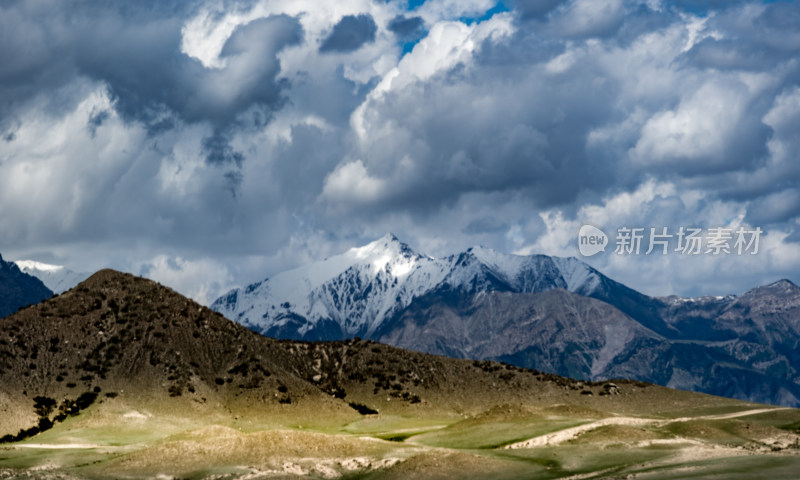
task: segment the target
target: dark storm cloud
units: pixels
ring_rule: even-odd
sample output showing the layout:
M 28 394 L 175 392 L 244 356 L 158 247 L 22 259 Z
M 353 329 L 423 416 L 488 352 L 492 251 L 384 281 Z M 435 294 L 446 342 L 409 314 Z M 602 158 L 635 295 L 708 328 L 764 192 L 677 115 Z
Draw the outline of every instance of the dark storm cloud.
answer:
M 0 55 L 0 128 L 10 128 L 7 124 L 18 107 L 42 91 L 53 91 L 74 79 L 75 70 L 70 49 L 75 33 L 67 30 L 55 20 L 47 15 L 47 4 L 32 2 L 5 2 L 0 4 Z M 55 12 L 59 11 L 58 4 L 53 4 Z
M 282 48 L 302 41 L 303 33 L 298 21 L 283 14 L 254 21 L 237 29 L 225 45 L 221 56 L 228 63 L 223 69 L 210 69 L 181 52 L 181 30 L 189 11 L 184 2 L 140 3 L 94 6 L 86 2 L 68 6 L 62 2 L 24 2 L 0 7 L 0 40 L 7 48 L 0 49 L 0 103 L 8 113 L 33 96 L 69 84 L 80 74 L 106 83 L 119 113 L 130 119 L 152 124 L 156 132 L 164 127 L 164 118 L 172 114 L 187 122 L 207 121 L 220 128 L 230 124 L 241 113 L 252 107 L 274 110 L 282 105 L 285 85 L 275 79 L 281 68 L 275 56 Z
M 665 3 L 671 6 L 675 6 L 695 13 L 706 14 L 709 10 L 729 8 L 745 2 L 745 0 L 670 0 Z
M 181 25 L 172 21 L 156 22 L 148 26 L 147 35 L 142 35 L 141 28 L 127 28 L 122 24 L 106 23 L 103 32 L 97 32 L 90 41 L 100 43 L 84 46 L 85 54 L 78 60 L 81 70 L 94 78 L 106 82 L 120 112 L 132 119 L 147 121 L 163 106 L 187 122 L 207 121 L 219 128 L 230 124 L 240 114 L 252 107 L 262 107 L 269 111 L 280 107 L 283 101 L 282 91 L 285 85 L 275 79 L 281 67 L 275 55 L 286 46 L 298 43 L 302 38 L 302 30 L 296 19 L 282 15 L 257 20 L 238 28 L 223 47 L 221 58 L 228 62 L 223 69 L 210 69 L 180 51 Z
M 400 38 L 404 40 L 415 40 L 421 37 L 424 32 L 424 22 L 422 18 L 416 16 L 412 17 L 408 17 L 401 15 L 397 15 L 388 23 L 388 29 L 394 33 Z
M 523 19 L 537 18 L 541 17 L 550 12 L 566 0 L 513 0 L 510 4 L 514 9 L 515 11 L 519 12 Z
M 686 54 L 692 64 L 701 68 L 732 69 L 763 71 L 774 67 L 781 62 L 796 58 L 800 49 L 800 4 L 795 2 L 789 3 L 782 2 L 766 5 L 760 14 L 748 22 L 742 22 L 740 10 L 732 10 L 720 14 L 709 20 L 713 25 L 726 33 L 724 38 L 707 37 L 697 44 Z
M 243 154 L 234 150 L 229 143 L 229 139 L 223 134 L 217 133 L 204 139 L 202 143 L 206 156 L 207 162 L 211 164 L 220 165 L 232 164 L 240 168 L 244 160 Z
M 563 49 L 552 50 L 551 41 L 525 29 L 508 42 L 484 46 L 490 53 L 476 53 L 477 67 L 468 69 L 458 68 L 432 80 L 425 86 L 411 86 L 404 91 L 390 94 L 381 102 L 375 102 L 374 118 L 387 123 L 375 126 L 376 133 L 388 125 L 400 127 L 392 138 L 370 138 L 362 157 L 368 159 L 367 173 L 386 180 L 386 186 L 379 198 L 368 206 L 358 204 L 361 211 L 383 212 L 405 208 L 423 217 L 443 205 L 452 205 L 469 192 L 520 192 L 540 209 L 567 203 L 585 191 L 620 184 L 626 175 L 598 159 L 594 152 L 587 152 L 584 140 L 589 132 L 614 114 L 614 106 L 607 101 L 618 93 L 618 86 L 608 84 L 600 88 L 586 85 L 585 78 L 600 74 L 594 66 L 586 65 L 580 74 L 549 78 L 532 76 L 530 67 L 518 64 L 520 52 L 539 52 L 525 59 L 539 65 L 562 53 Z M 398 167 L 398 159 L 407 154 L 414 166 L 406 170 Z M 464 101 L 465 98 L 480 99 L 477 103 Z
M 786 224 L 800 217 L 800 192 L 796 187 L 768 194 L 759 198 L 754 201 L 748 211 L 748 221 L 755 225 L 763 225 L 761 226 Z
M 320 47 L 320 52 L 349 52 L 357 50 L 365 44 L 374 42 L 377 30 L 377 26 L 371 15 L 367 14 L 361 14 L 359 15 L 348 15 L 343 17 L 333 28 L 330 34 L 322 43 Z

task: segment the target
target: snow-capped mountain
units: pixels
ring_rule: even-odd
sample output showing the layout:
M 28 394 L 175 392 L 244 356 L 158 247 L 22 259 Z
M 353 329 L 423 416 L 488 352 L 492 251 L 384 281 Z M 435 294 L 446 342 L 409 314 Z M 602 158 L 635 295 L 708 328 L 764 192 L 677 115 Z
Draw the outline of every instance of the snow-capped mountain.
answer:
M 463 358 L 496 360 L 582 379 L 632 378 L 673 387 L 761 402 L 800 407 L 800 288 L 785 279 L 738 296 L 685 298 L 676 297 L 654 298 L 640 293 L 609 278 L 577 259 L 539 255 L 521 256 L 504 254 L 479 246 L 441 259 L 417 253 L 390 234 L 372 243 L 233 291 L 215 301 L 211 308 L 251 329 L 271 337 L 310 340 L 337 340 L 356 336 L 418 351 Z
M 73 271 L 62 266 L 52 265 L 31 260 L 21 260 L 15 262 L 22 272 L 40 279 L 46 286 L 56 294 L 60 294 L 72 288 L 89 277 L 89 273 Z
M 227 317 L 263 334 L 280 338 L 337 339 L 358 336 L 368 337 L 375 332 L 389 319 L 407 307 L 414 299 L 432 291 L 445 290 L 472 293 L 490 291 L 505 291 L 531 293 L 561 288 L 585 295 L 593 293 L 602 283 L 604 277 L 585 263 L 573 258 L 557 258 L 540 255 L 528 256 L 505 255 L 483 247 L 473 247 L 462 253 L 438 259 L 416 252 L 389 233 L 377 241 L 316 263 L 283 273 L 247 287 L 233 290 L 214 302 L 212 307 Z

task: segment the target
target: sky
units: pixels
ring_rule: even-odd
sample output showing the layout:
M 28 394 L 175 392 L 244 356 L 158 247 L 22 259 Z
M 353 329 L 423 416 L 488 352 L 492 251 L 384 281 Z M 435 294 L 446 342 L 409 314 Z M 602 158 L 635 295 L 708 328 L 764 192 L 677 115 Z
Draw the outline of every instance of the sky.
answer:
M 650 295 L 736 294 L 785 277 L 800 284 L 800 4 L 786 1 L 616 0 L 438 0 L 414 1 L 324 0 L 75 2 L 52 0 L 6 0 L 0 4 L 0 252 L 6 260 L 32 259 L 86 272 L 109 267 L 149 277 L 207 304 L 229 289 L 368 243 L 390 231 L 417 251 L 440 257 L 480 244 L 506 253 L 576 256 L 613 278 Z M 681 227 L 732 232 L 760 230 L 758 251 L 686 254 L 675 245 L 646 254 L 614 253 L 622 227 L 676 234 Z M 577 231 L 586 223 L 608 234 L 609 247 L 595 256 L 580 256 Z

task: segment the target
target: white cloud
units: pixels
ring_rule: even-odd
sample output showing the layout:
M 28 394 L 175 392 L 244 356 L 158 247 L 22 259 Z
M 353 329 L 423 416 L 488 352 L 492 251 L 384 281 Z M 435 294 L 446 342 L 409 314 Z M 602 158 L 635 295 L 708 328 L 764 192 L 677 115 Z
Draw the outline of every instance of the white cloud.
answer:
M 496 5 L 495 0 L 440 0 L 438 1 L 426 1 L 417 10 L 413 12 L 421 16 L 430 24 L 445 20 L 457 20 L 461 18 L 479 17 Z
M 351 116 L 351 126 L 363 141 L 368 134 L 366 115 L 371 103 L 380 102 L 387 93 L 401 90 L 415 82 L 425 82 L 435 75 L 447 71 L 460 64 L 468 64 L 477 48 L 486 40 L 500 41 L 513 33 L 514 29 L 509 14 L 499 14 L 484 22 L 468 25 L 461 22 L 447 21 L 436 23 L 425 38 L 415 45 L 412 51 L 401 59 L 397 66 L 386 73 L 380 82 L 368 95 L 366 99 Z
M 674 205 L 670 201 L 677 201 L 675 185 L 668 183 L 660 183 L 654 180 L 650 180 L 631 192 L 622 192 L 603 200 L 602 204 L 589 204 L 581 207 L 574 218 L 565 218 L 564 212 L 559 209 L 547 210 L 539 213 L 546 226 L 546 233 L 538 237 L 535 242 L 517 250 L 517 254 L 526 254 L 541 253 L 559 256 L 575 256 L 577 252 L 577 233 L 582 225 L 588 224 L 604 230 L 610 236 L 611 230 L 623 226 L 657 226 L 652 223 L 663 217 L 664 212 L 655 211 L 660 207 L 670 211 Z M 675 212 L 670 212 L 669 217 L 673 217 Z
M 364 204 L 380 200 L 385 194 L 386 184 L 381 180 L 370 176 L 361 159 L 339 165 L 326 179 L 322 196 L 335 202 L 351 202 Z
M 724 156 L 724 146 L 728 143 L 737 123 L 742 115 L 747 102 L 747 93 L 741 87 L 717 82 L 708 82 L 682 101 L 676 109 L 659 112 L 650 118 L 643 126 L 640 139 L 630 153 L 633 161 L 645 165 L 674 164 L 685 164 L 696 165 L 697 160 L 715 164 L 724 164 L 727 160 Z
M 680 227 L 700 228 L 707 233 L 709 228 L 720 227 L 754 230 L 762 225 L 752 225 L 744 221 L 747 206 L 743 202 L 710 200 L 700 191 L 679 191 L 675 185 L 651 180 L 631 192 L 623 192 L 605 199 L 599 204 L 585 205 L 572 217 L 557 209 L 541 212 L 547 231 L 532 243 L 518 250 L 519 254 L 543 253 L 561 256 L 577 256 L 612 278 L 645 293 L 658 296 L 674 294 L 686 295 L 742 293 L 746 289 L 788 277 L 800 267 L 800 245 L 788 239 L 789 234 L 778 229 L 764 227 L 759 242 L 759 252 L 752 256 L 749 251 L 739 256 L 735 251 L 728 255 L 712 255 L 706 253 L 705 246 L 701 255 L 682 255 L 671 250 L 668 255 L 662 255 L 659 246 L 647 256 L 647 239 L 651 226 L 661 233 L 661 227 L 667 227 L 668 234 L 675 234 Z M 606 252 L 590 258 L 580 257 L 577 247 L 577 232 L 584 223 L 601 228 L 609 237 L 609 247 Z M 624 226 L 631 228 L 644 228 L 644 238 L 639 255 L 615 254 L 618 229 Z
M 167 286 L 184 295 L 204 305 L 210 305 L 213 301 L 232 287 L 232 278 L 228 270 L 225 266 L 214 260 L 204 259 L 188 260 L 178 256 L 160 255 L 141 265 L 140 270 L 143 276 Z

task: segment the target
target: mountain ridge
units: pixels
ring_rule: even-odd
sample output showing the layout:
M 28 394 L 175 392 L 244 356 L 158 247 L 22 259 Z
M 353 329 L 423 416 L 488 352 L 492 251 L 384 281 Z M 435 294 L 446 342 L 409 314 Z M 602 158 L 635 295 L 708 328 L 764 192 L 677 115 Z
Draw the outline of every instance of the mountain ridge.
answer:
M 800 289 L 788 280 L 780 280 L 737 296 L 685 298 L 648 296 L 615 281 L 576 258 L 507 255 L 479 246 L 439 259 L 417 253 L 390 234 L 380 239 L 337 256 L 278 275 L 246 288 L 234 290 L 211 305 L 213 309 L 259 333 L 278 338 L 305 340 L 340 340 L 358 336 L 415 350 L 461 358 L 490 359 L 588 380 L 625 376 L 674 387 L 750 400 L 794 406 L 800 403 Z M 559 353 L 540 336 L 529 334 L 560 318 L 559 343 L 569 354 Z M 620 335 L 634 334 L 631 340 L 597 330 L 592 342 L 581 331 L 589 320 L 614 326 Z M 490 322 L 486 313 L 493 310 L 483 297 L 502 292 L 512 297 Z M 523 306 L 544 301 L 546 314 L 537 313 L 535 324 L 526 316 L 537 307 L 512 307 L 513 302 Z M 609 306 L 603 315 L 592 320 L 585 312 L 595 308 L 593 300 Z M 572 295 L 560 294 L 564 303 L 551 302 L 555 295 L 534 297 L 529 296 L 560 289 Z M 474 315 L 484 319 L 500 331 L 473 322 Z M 275 294 L 281 290 L 291 292 L 290 300 Z M 302 278 L 310 271 L 315 275 L 313 283 Z M 508 338 L 525 338 L 526 346 Z M 519 331 L 519 325 L 530 325 L 528 332 Z
M 556 259 L 542 255 L 526 257 L 500 254 L 484 247 L 473 247 L 464 252 L 439 259 L 417 253 L 391 233 L 377 240 L 322 261 L 281 273 L 243 288 L 233 289 L 215 301 L 210 308 L 265 335 L 282 337 L 281 332 L 298 330 L 304 339 L 322 339 L 314 330 L 322 331 L 324 339 L 340 339 L 355 336 L 369 336 L 394 314 L 406 307 L 416 298 L 438 287 L 464 290 L 470 292 L 488 289 L 534 292 L 560 287 L 573 289 L 588 293 L 597 288 L 599 272 L 577 259 Z M 271 296 L 281 301 L 270 302 Z

